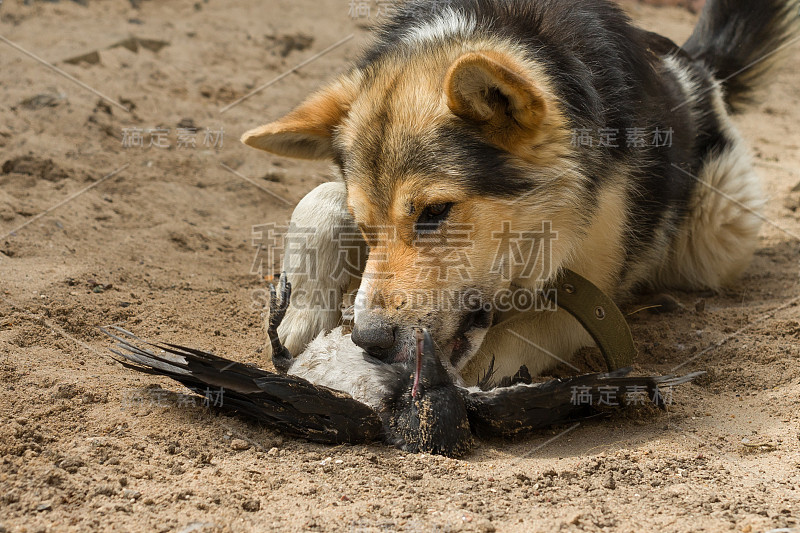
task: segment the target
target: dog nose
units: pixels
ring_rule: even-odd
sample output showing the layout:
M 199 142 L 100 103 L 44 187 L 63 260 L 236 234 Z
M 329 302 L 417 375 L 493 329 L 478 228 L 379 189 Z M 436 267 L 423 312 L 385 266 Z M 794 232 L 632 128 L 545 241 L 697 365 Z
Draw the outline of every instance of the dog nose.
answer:
M 351 336 L 353 342 L 373 356 L 383 360 L 390 356 L 389 350 L 394 346 L 396 335 L 396 327 L 385 321 L 378 319 L 370 319 L 361 324 L 356 324 L 353 329 Z

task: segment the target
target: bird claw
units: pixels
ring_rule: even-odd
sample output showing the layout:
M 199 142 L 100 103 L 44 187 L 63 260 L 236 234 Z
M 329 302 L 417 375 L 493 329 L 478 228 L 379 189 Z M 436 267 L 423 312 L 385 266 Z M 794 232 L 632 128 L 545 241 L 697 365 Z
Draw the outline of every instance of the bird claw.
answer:
M 291 300 L 292 285 L 287 279 L 286 272 L 282 272 L 279 279 L 280 297 L 280 301 L 278 301 L 277 291 L 274 284 L 271 283 L 269 287 L 270 293 L 269 320 L 269 329 L 276 332 L 283 320 Z
M 282 272 L 279 279 L 280 301 L 275 286 L 272 282 L 269 287 L 270 293 L 270 301 L 267 333 L 272 347 L 272 356 L 273 364 L 280 373 L 286 374 L 291 366 L 293 361 L 293 357 L 281 342 L 277 330 L 284 318 L 290 303 L 292 288 L 291 284 L 287 279 L 286 272 Z

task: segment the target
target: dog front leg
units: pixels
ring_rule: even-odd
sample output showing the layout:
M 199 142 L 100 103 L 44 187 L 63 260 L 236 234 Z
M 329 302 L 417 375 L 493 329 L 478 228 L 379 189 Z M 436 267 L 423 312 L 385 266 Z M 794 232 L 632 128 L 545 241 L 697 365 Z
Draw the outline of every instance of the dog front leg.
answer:
M 366 244 L 346 206 L 346 188 L 343 182 L 329 182 L 319 186 L 307 194 L 297 205 L 292 216 L 289 229 L 285 237 L 283 268 L 292 287 L 292 299 L 282 323 L 278 329 L 278 335 L 289 352 L 296 355 L 301 353 L 309 342 L 322 332 L 326 332 L 338 326 L 341 321 L 345 299 L 358 283 L 366 263 Z
M 525 365 L 532 376 L 536 376 L 560 363 L 569 363 L 575 352 L 582 347 L 594 345 L 594 341 L 577 320 L 563 309 L 530 312 L 494 326 L 489 329 L 479 351 L 462 369 L 462 376 L 466 384 L 474 385 L 481 380 L 493 361 L 494 382 L 498 382 L 505 377 L 511 377 Z

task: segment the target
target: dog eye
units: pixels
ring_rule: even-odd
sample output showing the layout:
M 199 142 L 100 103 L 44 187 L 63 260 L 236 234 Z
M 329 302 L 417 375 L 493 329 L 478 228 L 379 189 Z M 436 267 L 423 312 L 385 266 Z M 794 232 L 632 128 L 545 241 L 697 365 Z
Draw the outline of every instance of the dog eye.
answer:
M 447 218 L 453 206 L 452 202 L 448 203 L 442 203 L 430 205 L 423 210 L 415 225 L 415 231 L 418 233 L 423 233 L 435 231 Z

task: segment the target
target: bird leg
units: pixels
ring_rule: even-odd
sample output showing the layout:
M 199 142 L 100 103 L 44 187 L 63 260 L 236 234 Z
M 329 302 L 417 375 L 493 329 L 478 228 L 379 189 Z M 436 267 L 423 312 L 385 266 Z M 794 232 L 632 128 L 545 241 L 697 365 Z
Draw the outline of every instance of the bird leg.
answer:
M 294 359 L 292 355 L 281 342 L 277 330 L 283 320 L 290 303 L 291 297 L 291 283 L 287 281 L 286 272 L 282 272 L 279 280 L 280 300 L 278 302 L 278 296 L 274 284 L 270 284 L 270 297 L 269 316 L 267 332 L 272 348 L 272 358 L 273 364 L 277 371 L 282 374 L 286 374 L 290 368 Z

